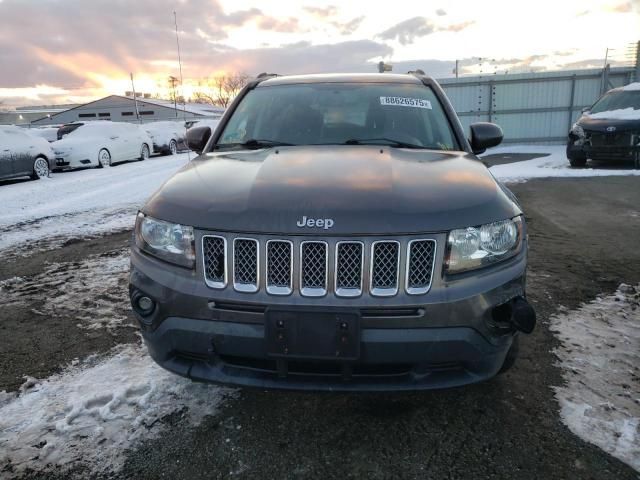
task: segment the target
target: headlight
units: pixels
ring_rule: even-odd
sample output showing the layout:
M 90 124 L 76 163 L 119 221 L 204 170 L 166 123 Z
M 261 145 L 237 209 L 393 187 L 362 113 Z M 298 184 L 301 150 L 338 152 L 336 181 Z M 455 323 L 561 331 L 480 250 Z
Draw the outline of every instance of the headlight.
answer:
M 456 273 L 483 267 L 490 264 L 513 257 L 519 252 L 522 244 L 522 221 L 520 216 L 515 218 L 470 228 L 453 230 L 449 234 L 447 244 L 447 256 L 445 262 L 446 273 Z
M 135 237 L 136 245 L 142 250 L 165 261 L 189 268 L 194 268 L 195 264 L 195 260 L 194 235 L 192 227 L 167 222 L 147 216 L 142 213 L 139 213 L 136 220 Z
M 585 133 L 583 127 L 577 123 L 574 123 L 571 129 L 571 133 L 573 133 L 576 137 L 580 138 L 584 138 L 585 137 Z

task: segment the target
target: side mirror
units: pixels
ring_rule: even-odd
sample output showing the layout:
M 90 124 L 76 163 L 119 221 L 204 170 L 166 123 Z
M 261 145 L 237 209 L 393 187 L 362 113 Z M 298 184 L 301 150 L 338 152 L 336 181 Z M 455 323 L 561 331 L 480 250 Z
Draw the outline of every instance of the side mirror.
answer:
M 212 133 L 210 127 L 206 126 L 196 127 L 187 130 L 186 136 L 187 144 L 190 149 L 194 151 L 198 154 L 201 154 L 210 138 Z
M 502 142 L 503 138 L 503 133 L 501 128 L 496 124 L 485 122 L 478 122 L 470 125 L 471 136 L 470 143 L 474 154 L 481 154 L 488 148 L 496 146 Z

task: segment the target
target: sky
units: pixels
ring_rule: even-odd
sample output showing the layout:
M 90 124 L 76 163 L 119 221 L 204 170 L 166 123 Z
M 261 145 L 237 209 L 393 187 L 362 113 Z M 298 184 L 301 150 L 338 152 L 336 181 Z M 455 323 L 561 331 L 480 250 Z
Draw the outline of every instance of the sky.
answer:
M 330 72 L 376 72 L 379 60 L 392 64 L 394 73 L 420 68 L 435 78 L 452 76 L 456 59 L 462 75 L 602 67 L 607 47 L 612 65 L 629 64 L 625 48 L 640 40 L 640 0 L 502 0 L 368 1 L 270 0 L 0 0 L 0 109 L 18 106 L 84 102 L 110 94 L 122 94 L 131 88 L 130 72 L 134 74 L 136 91 L 167 97 L 169 90 L 168 76 L 179 76 L 174 19 L 176 11 L 181 50 L 183 83 L 177 89 L 187 98 L 203 88 L 208 79 L 224 74 L 243 73 L 253 76 L 265 71 L 286 74 Z

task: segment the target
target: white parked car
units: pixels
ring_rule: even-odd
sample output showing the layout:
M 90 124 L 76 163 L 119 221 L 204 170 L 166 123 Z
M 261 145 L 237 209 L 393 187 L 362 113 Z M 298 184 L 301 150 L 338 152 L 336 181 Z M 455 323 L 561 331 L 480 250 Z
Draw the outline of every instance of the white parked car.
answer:
M 27 176 L 33 179 L 37 179 L 49 176 L 49 172 L 53 169 L 54 155 L 50 145 L 46 140 L 29 135 L 26 130 L 15 126 L 0 126 L 0 176 L 2 180 Z
M 59 140 L 51 144 L 55 154 L 56 168 L 61 169 L 95 166 L 100 167 L 109 166 L 115 163 L 138 159 L 143 160 L 149 158 L 152 146 L 152 141 L 145 130 L 138 125 L 127 123 L 119 123 L 107 121 L 97 121 L 84 123 L 74 123 L 61 127 L 58 132 Z
M 158 121 L 142 125 L 153 141 L 153 152 L 158 153 L 175 155 L 180 150 L 186 149 L 185 135 L 186 130 L 183 122 L 167 121 Z

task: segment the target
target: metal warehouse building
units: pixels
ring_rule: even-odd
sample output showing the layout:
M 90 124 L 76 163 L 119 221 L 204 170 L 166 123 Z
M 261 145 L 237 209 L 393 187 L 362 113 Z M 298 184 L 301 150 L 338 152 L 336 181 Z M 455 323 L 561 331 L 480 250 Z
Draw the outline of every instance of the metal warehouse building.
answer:
M 495 75 L 480 77 L 449 78 L 439 80 L 457 113 L 466 131 L 471 123 L 482 121 L 497 123 L 503 128 L 506 143 L 565 142 L 569 129 L 581 114 L 582 109 L 589 107 L 607 90 L 626 85 L 634 80 L 635 68 L 616 68 Z
M 56 125 L 78 121 L 109 120 L 117 122 L 146 122 L 164 120 L 196 120 L 204 117 L 213 118 L 220 118 L 225 110 L 211 105 L 190 103 L 184 104 L 178 104 L 176 109 L 173 102 L 162 100 L 114 95 L 110 96 L 37 119 L 31 122 L 31 126 Z

